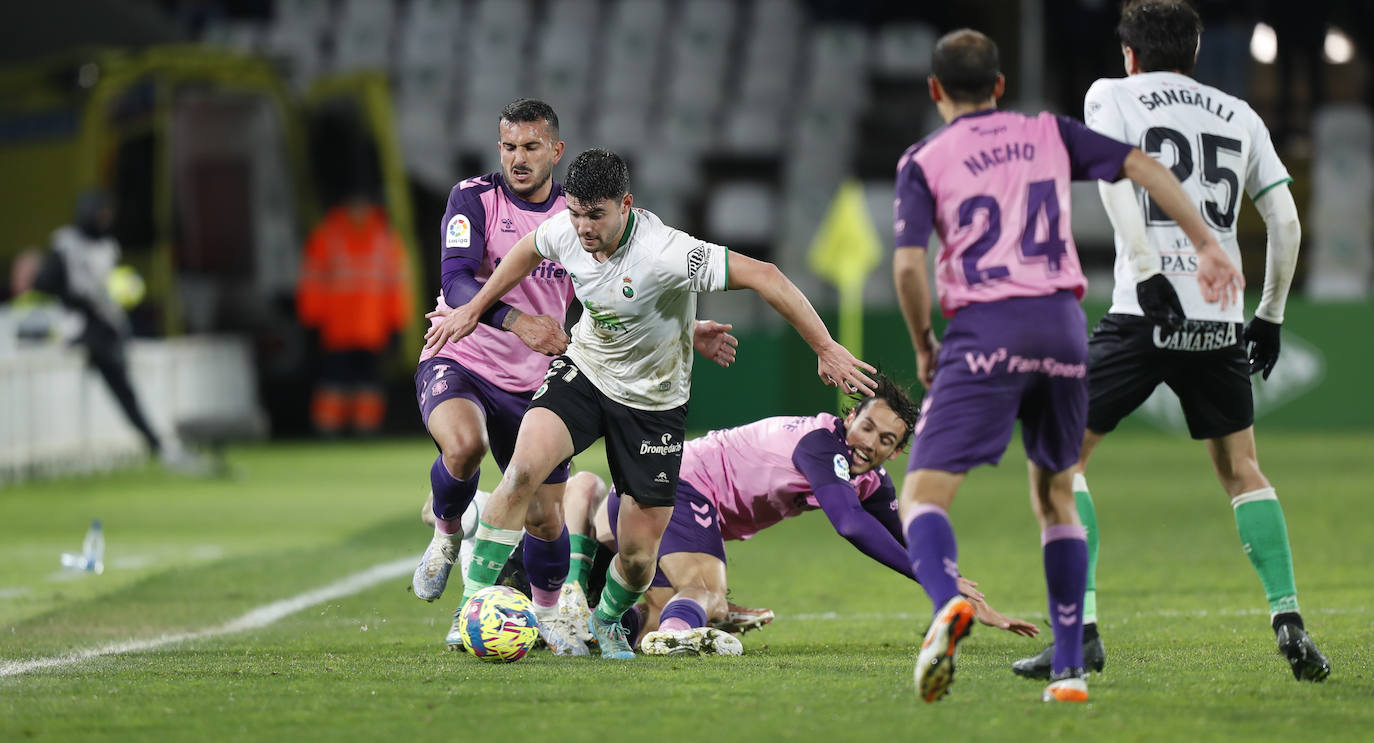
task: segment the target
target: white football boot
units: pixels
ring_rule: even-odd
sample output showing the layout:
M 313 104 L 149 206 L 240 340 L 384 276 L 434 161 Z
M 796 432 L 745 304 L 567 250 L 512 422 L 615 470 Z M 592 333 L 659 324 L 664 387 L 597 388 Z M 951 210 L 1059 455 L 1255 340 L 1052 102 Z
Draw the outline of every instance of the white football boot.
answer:
M 711 627 L 697 627 L 681 630 L 658 630 L 645 634 L 640 643 L 640 651 L 647 655 L 674 655 L 685 654 L 739 656 L 743 654 L 743 647 L 739 639 L 730 634 Z

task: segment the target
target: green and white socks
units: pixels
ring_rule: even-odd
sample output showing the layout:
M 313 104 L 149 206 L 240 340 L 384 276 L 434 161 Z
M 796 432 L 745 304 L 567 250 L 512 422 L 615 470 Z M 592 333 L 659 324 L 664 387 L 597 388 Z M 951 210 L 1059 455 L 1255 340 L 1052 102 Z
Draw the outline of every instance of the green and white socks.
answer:
M 497 528 L 479 520 L 476 532 L 472 560 L 467 572 L 461 606 L 477 592 L 495 584 L 501 572 L 522 535 L 523 531 Z
M 567 580 L 578 584 L 585 593 L 588 586 L 588 581 L 597 551 L 598 543 L 593 537 L 580 534 L 570 533 L 570 543 L 571 561 Z
M 1098 524 L 1093 503 L 1084 475 L 1077 473 L 1073 477 L 1073 488 L 1077 510 L 1086 534 L 1088 557 L 1088 565 L 1083 612 L 1083 625 L 1097 624 L 1095 576 L 1098 559 L 1099 538 L 1098 533 Z
M 1299 609 L 1290 547 L 1283 512 L 1272 486 L 1234 496 L 1231 501 L 1242 547 L 1260 577 L 1271 612 L 1271 619 L 1281 613 L 1297 613 Z
M 649 587 L 648 583 L 638 587 L 630 585 L 619 569 L 619 557 L 611 561 L 607 573 L 607 578 L 595 613 L 598 619 L 604 623 L 614 623 L 640 599 Z

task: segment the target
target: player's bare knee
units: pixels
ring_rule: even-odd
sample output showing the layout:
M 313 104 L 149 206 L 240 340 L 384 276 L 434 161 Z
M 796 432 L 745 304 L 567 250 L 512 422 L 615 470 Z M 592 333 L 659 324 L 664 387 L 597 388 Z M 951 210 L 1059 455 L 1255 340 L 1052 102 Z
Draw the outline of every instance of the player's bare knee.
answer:
M 544 541 L 554 541 L 560 537 L 563 526 L 561 519 L 555 519 L 544 513 L 535 514 L 535 509 L 531 508 L 526 513 L 525 528 L 528 533 Z
M 626 579 L 638 583 L 647 583 L 654 575 L 656 553 L 643 550 L 634 550 L 626 551 L 622 545 L 622 550 L 619 554 L 621 571 Z
M 571 477 L 567 482 L 564 495 L 565 510 L 586 514 L 589 521 L 599 505 L 604 493 L 604 485 L 600 478 L 591 472 L 579 472 Z
M 514 497 L 521 499 L 528 496 L 538 485 L 540 480 L 536 478 L 534 473 L 524 464 L 513 460 L 508 465 L 504 473 L 503 479 L 514 492 Z
M 462 479 L 467 479 L 476 473 L 485 454 L 486 449 L 480 437 L 458 436 L 448 438 L 446 442 L 442 444 L 442 457 L 445 467 L 452 476 Z

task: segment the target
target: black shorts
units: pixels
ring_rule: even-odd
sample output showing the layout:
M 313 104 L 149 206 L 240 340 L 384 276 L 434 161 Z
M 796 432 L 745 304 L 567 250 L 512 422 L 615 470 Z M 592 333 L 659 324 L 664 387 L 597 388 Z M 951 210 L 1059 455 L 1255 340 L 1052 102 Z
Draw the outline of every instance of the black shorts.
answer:
M 687 404 L 661 411 L 649 411 L 630 407 L 610 399 L 588 380 L 568 357 L 561 356 L 551 361 L 549 371 L 530 403 L 529 408 L 546 408 L 561 418 L 571 434 L 575 454 L 582 452 L 598 439 L 604 437 L 608 464 L 616 492 L 631 497 L 642 506 L 672 506 L 675 501 L 685 435 Z
M 1179 398 L 1191 437 L 1198 440 L 1217 438 L 1249 428 L 1254 422 L 1253 402 L 1248 363 L 1239 323 L 1189 320 L 1183 329 L 1171 336 L 1164 336 L 1144 317 L 1108 313 L 1095 328 L 1089 342 L 1089 407 L 1087 428 L 1102 435 L 1115 429 L 1119 422 L 1145 402 L 1161 382 L 1168 385 Z

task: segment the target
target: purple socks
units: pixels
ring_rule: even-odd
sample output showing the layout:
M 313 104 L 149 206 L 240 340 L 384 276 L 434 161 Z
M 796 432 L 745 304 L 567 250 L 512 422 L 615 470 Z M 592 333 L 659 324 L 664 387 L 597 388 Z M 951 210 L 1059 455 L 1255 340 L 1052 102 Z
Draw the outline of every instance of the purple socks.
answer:
M 707 617 L 704 607 L 692 598 L 674 597 L 665 606 L 660 615 L 659 630 L 681 630 L 705 626 Z
M 438 456 L 432 465 L 430 475 L 433 498 L 433 511 L 441 530 L 447 533 L 455 533 L 462 516 L 476 493 L 480 477 L 480 469 L 466 480 L 461 480 L 453 476 L 444 465 L 442 456 Z M 451 522 L 452 530 L 444 529 L 444 522 Z
M 959 594 L 956 581 L 959 574 L 957 566 L 957 546 L 954 533 L 946 511 L 942 507 L 932 504 L 921 504 L 911 514 L 905 528 L 908 554 L 912 562 L 913 572 L 933 603 L 933 611 L 937 612 L 951 599 Z
M 532 597 L 536 606 L 548 608 L 556 605 L 560 590 L 567 577 L 570 566 L 570 538 L 566 525 L 558 538 L 551 541 L 546 541 L 527 533 L 524 539 L 524 566 L 530 581 Z
M 1043 559 L 1049 600 L 1049 614 L 1052 624 L 1055 648 L 1051 672 L 1057 674 L 1069 668 L 1082 668 L 1083 607 L 1088 561 L 1085 527 L 1072 525 L 1055 525 L 1042 530 Z

